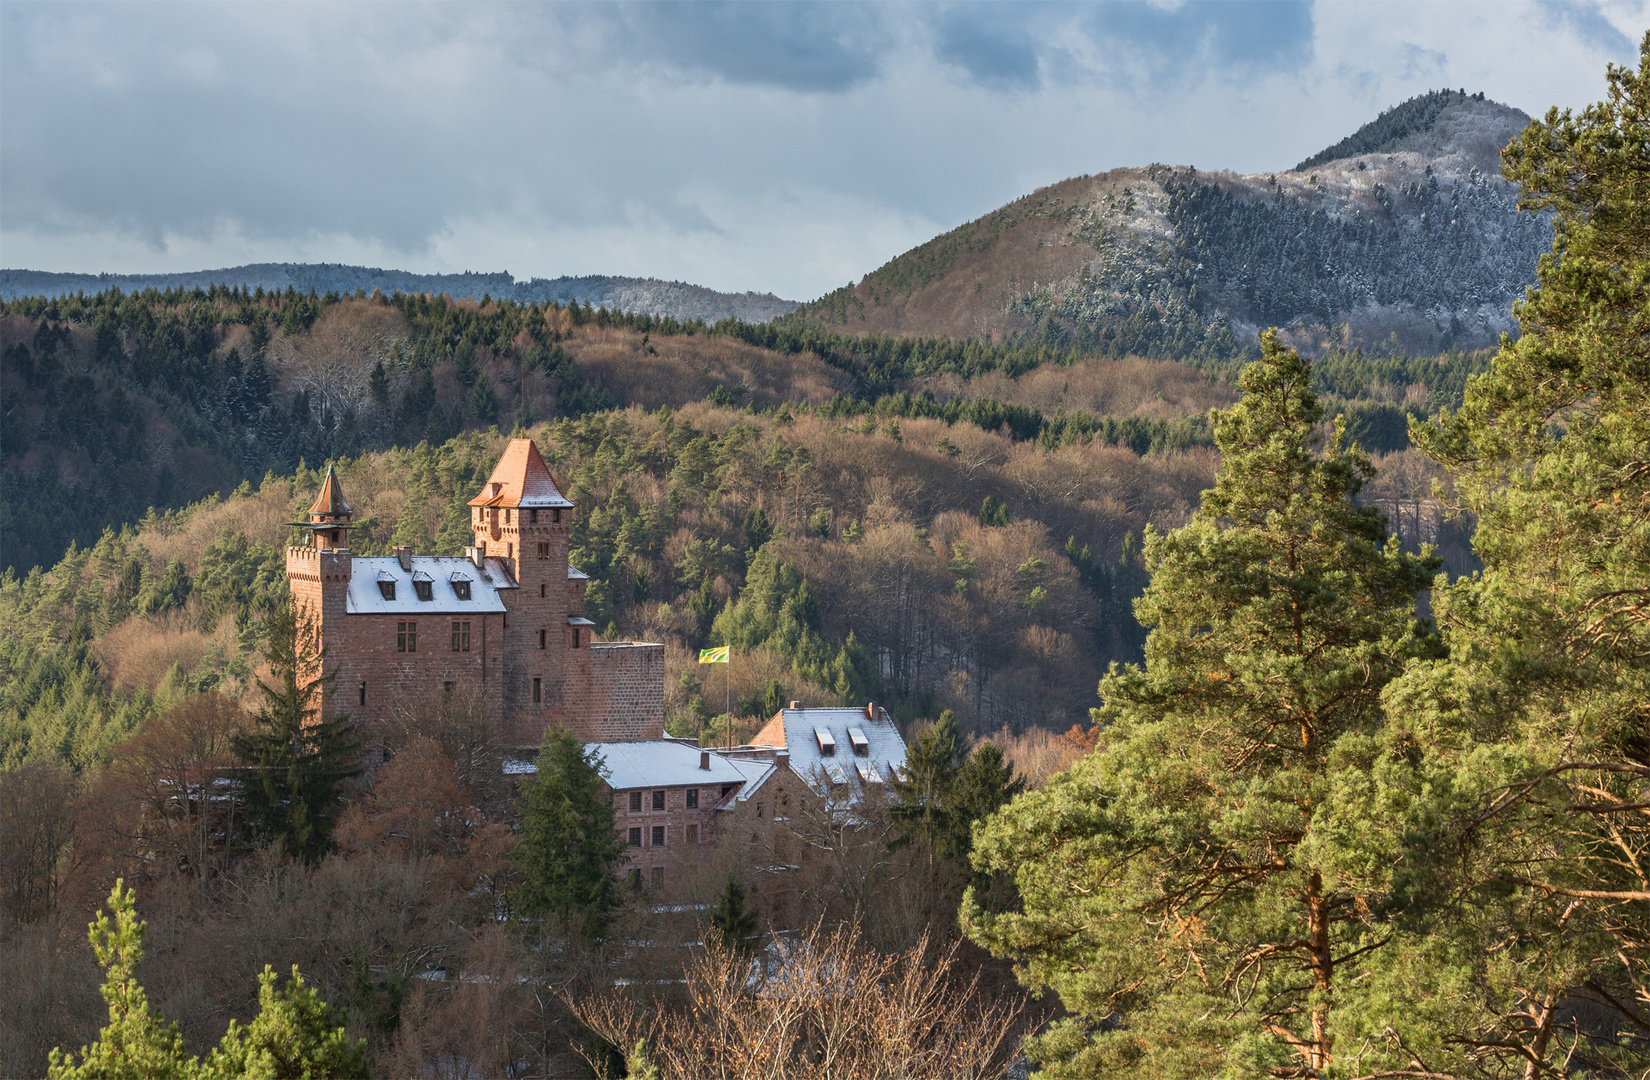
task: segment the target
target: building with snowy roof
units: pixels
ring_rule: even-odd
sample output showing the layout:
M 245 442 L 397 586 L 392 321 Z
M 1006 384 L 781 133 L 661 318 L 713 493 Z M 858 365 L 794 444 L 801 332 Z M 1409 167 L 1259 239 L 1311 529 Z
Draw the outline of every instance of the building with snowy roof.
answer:
M 662 733 L 664 654 L 662 644 L 596 641 L 584 608 L 587 577 L 568 563 L 569 538 L 576 508 L 562 493 L 532 439 L 512 439 L 482 490 L 469 503 L 474 543 L 460 556 L 415 555 L 404 546 L 383 557 L 356 556 L 348 546 L 353 512 L 331 467 L 305 521 L 292 524 L 307 533 L 307 542 L 287 548 L 287 576 L 295 604 L 317 631 L 331 681 L 329 710 L 369 722 L 451 692 L 463 682 L 509 726 L 516 746 L 538 747 L 549 725 L 566 726 L 587 743 L 659 738 Z

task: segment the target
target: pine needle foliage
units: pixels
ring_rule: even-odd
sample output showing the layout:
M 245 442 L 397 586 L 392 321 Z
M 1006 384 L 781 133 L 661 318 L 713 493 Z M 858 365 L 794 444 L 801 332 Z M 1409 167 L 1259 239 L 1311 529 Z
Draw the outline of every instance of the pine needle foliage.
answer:
M 1309 364 L 1267 333 L 1262 358 L 1242 371 L 1243 400 L 1214 418 L 1223 469 L 1190 524 L 1165 536 L 1149 532 L 1144 553 L 1153 581 L 1136 608 L 1149 633 L 1144 668 L 1113 668 L 1100 686 L 1104 746 L 1041 791 L 1021 796 L 976 832 L 975 868 L 1012 876 L 1022 910 L 992 914 L 971 893 L 962 912 L 965 930 L 996 954 L 1015 957 L 1028 984 L 1055 990 L 1072 1015 L 1027 1044 L 1048 1077 L 1324 1076 L 1335 1062 L 1341 1000 L 1356 997 L 1362 959 L 1379 950 L 1386 934 L 1371 921 L 1389 889 L 1396 834 L 1370 817 L 1370 776 L 1386 766 L 1379 693 L 1409 659 L 1432 648 L 1432 634 L 1415 616 L 1415 595 L 1428 585 L 1436 560 L 1403 552 L 1377 512 L 1354 501 L 1374 470 L 1365 455 L 1344 443 L 1340 423 L 1324 446 Z
M 593 748 L 586 749 L 567 728 L 550 727 L 537 760 L 537 772 L 523 785 L 520 839 L 513 856 L 523 880 L 513 899 L 518 913 L 527 918 L 558 917 L 577 934 L 590 942 L 601 938 L 621 900 L 614 870 L 625 849 L 616 837 L 613 804 L 601 773 L 602 761 Z

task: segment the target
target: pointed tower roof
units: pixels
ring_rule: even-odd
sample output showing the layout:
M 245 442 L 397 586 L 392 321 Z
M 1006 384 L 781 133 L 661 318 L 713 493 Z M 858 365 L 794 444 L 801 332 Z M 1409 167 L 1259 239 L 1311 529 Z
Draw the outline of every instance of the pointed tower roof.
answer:
M 312 516 L 322 516 L 335 518 L 352 514 L 352 510 L 343 496 L 340 485 L 335 476 L 333 466 L 329 464 L 328 469 L 318 496 L 308 512 Z
M 481 492 L 469 502 L 469 506 L 490 507 L 572 507 L 572 503 L 563 496 L 532 439 L 521 438 L 511 440 Z

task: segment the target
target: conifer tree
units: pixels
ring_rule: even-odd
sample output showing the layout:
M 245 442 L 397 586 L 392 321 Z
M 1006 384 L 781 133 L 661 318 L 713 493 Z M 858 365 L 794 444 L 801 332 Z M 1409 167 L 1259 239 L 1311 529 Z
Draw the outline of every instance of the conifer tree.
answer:
M 1027 1045 L 1051 1077 L 1325 1076 L 1339 1051 L 1340 1003 L 1356 999 L 1359 961 L 1382 944 L 1365 923 L 1385 895 L 1395 839 L 1368 818 L 1368 777 L 1382 763 L 1380 692 L 1407 658 L 1429 647 L 1430 636 L 1415 618 L 1415 594 L 1426 586 L 1435 561 L 1404 554 L 1377 512 L 1353 501 L 1373 470 L 1365 455 L 1342 444 L 1341 423 L 1323 448 L 1309 365 L 1267 333 L 1260 358 L 1242 372 L 1243 400 L 1214 418 L 1223 469 L 1190 524 L 1165 536 L 1149 531 L 1144 555 L 1153 580 L 1136 606 L 1141 623 L 1150 627 L 1144 668 L 1112 669 L 1100 688 L 1106 745 L 1042 789 L 1017 799 L 975 833 L 975 868 L 1012 876 L 1022 909 L 993 914 L 971 890 L 963 914 L 965 930 L 996 954 L 1016 957 L 1027 982 L 1057 991 L 1072 1016 Z
M 738 952 L 748 952 L 754 949 L 758 921 L 756 912 L 749 905 L 747 887 L 736 874 L 729 873 L 716 900 L 710 918 L 711 924 L 724 948 Z
M 273 843 L 288 855 L 316 860 L 327 852 L 340 784 L 362 772 L 360 743 L 348 714 L 327 718 L 324 713 L 331 677 L 324 669 L 325 655 L 312 619 L 288 600 L 274 607 L 264 623 L 268 639 L 266 658 L 273 675 L 272 684 L 257 680 L 263 703 L 253 715 L 253 729 L 231 740 L 236 755 L 252 769 L 243 784 L 247 833 L 255 841 Z
M 566 728 L 550 727 L 537 760 L 537 771 L 523 788 L 520 840 L 512 856 L 524 879 L 514 898 L 518 913 L 531 917 L 553 915 L 565 920 L 573 932 L 589 941 L 602 937 L 621 899 L 614 871 L 625 848 L 616 838 L 613 804 L 601 774 L 601 759 L 585 747 Z
M 1650 1065 L 1650 629 L 1650 34 L 1645 34 L 1638 69 L 1610 67 L 1608 99 L 1574 115 L 1554 109 L 1503 152 L 1505 175 L 1521 186 L 1522 207 L 1555 212 L 1553 251 L 1540 259 L 1537 287 L 1515 309 L 1522 336 L 1505 340 L 1488 373 L 1470 383 L 1460 412 L 1414 432 L 1422 448 L 1453 471 L 1459 507 L 1477 518 L 1474 547 L 1485 568 L 1434 596 L 1448 658 L 1417 666 L 1388 692 L 1391 717 L 1419 760 L 1416 779 L 1393 797 L 1411 800 L 1419 844 L 1406 889 L 1435 902 L 1419 912 L 1393 983 L 1423 1001 L 1430 987 L 1450 987 L 1450 1008 L 1411 1016 L 1394 1029 L 1431 1069 L 1477 1074 L 1641 1076 Z
M 107 972 L 100 992 L 109 1006 L 109 1024 L 100 1031 L 98 1040 L 81 1050 L 78 1064 L 72 1055 L 55 1048 L 51 1053 L 48 1076 L 52 1080 L 141 1080 L 192 1076 L 199 1063 L 187 1053 L 176 1025 L 164 1020 L 150 1008 L 145 991 L 135 978 L 135 971 L 143 956 L 144 923 L 138 919 L 131 891 L 118 879 L 107 901 L 112 916 L 101 911 L 89 928 L 89 937 L 98 962 Z
M 259 980 L 260 1011 L 245 1028 L 233 1019 L 220 1043 L 201 1064 L 201 1080 L 231 1080 L 254 1077 L 270 1080 L 304 1080 L 311 1078 L 363 1078 L 367 1076 L 366 1042 L 349 1040 L 341 1016 L 323 1001 L 315 989 L 306 985 L 295 965 L 286 986 L 277 991 L 275 972 L 267 964 Z

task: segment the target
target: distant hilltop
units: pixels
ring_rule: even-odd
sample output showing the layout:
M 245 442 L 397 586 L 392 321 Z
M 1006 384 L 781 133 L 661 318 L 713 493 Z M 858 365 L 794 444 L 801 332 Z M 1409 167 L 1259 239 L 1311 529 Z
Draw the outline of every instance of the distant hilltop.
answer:
M 352 294 L 358 291 L 445 294 L 457 299 L 480 299 L 483 295 L 522 302 L 576 302 L 641 314 L 711 322 L 732 318 L 750 322 L 766 322 L 795 310 L 800 304 L 765 293 L 724 293 L 684 282 L 599 275 L 518 281 L 509 273 L 416 274 L 402 271 L 337 264 L 268 263 L 193 272 L 161 274 L 99 274 L 55 273 L 16 269 L 0 269 L 0 300 L 37 296 L 51 297 L 117 288 L 127 291 L 206 288 L 216 285 L 282 291 L 290 287 L 302 292 Z

